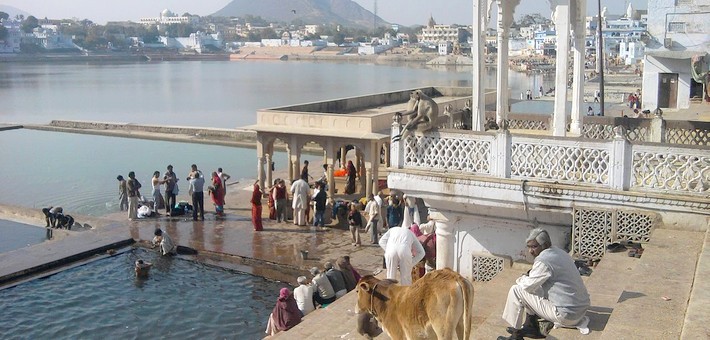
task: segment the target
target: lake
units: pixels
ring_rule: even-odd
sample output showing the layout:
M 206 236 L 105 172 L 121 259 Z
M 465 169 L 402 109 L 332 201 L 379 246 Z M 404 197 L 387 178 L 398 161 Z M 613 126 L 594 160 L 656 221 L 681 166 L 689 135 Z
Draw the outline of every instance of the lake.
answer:
M 258 109 L 429 86 L 471 86 L 471 67 L 431 68 L 418 64 L 392 65 L 326 62 L 270 62 L 191 61 L 179 62 L 105 64 L 42 64 L 0 63 L 0 123 L 49 123 L 52 119 L 81 120 L 226 128 L 232 128 L 253 124 Z M 234 178 L 255 178 L 257 153 L 252 149 L 25 130 L 0 131 L 0 158 L 5 162 L 0 187 L 0 203 L 35 208 L 60 205 L 70 213 L 98 216 L 117 211 L 117 175 L 135 171 L 144 188 L 143 195 L 149 195 L 152 171 L 164 172 L 167 165 L 172 164 L 182 179 L 193 162 L 206 172 L 221 167 Z M 550 87 L 555 75 L 527 75 L 510 71 L 511 96 L 515 97 L 527 88 Z M 274 156 L 277 171 L 286 163 L 286 154 L 279 153 Z M 495 82 L 495 69 L 488 69 L 486 78 L 489 85 Z M 532 107 L 527 101 L 522 107 Z

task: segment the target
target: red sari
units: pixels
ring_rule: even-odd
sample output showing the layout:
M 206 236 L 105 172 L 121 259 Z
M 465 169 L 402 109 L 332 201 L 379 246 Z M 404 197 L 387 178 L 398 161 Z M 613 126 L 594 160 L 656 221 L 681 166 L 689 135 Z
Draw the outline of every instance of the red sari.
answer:
M 262 208 L 261 201 L 262 193 L 258 184 L 259 183 L 255 183 L 253 192 L 251 200 L 252 206 L 252 220 L 255 231 L 262 231 L 263 229 L 262 222 L 261 217 L 262 219 Z
M 225 191 L 220 178 L 218 175 L 212 176 L 212 184 L 213 188 L 210 193 L 211 195 L 212 201 L 215 206 L 216 212 L 218 216 L 224 216 L 224 203 Z
M 274 196 L 276 188 L 274 185 L 269 192 L 268 201 L 269 215 L 269 219 L 274 220 L 276 220 L 276 213 Z

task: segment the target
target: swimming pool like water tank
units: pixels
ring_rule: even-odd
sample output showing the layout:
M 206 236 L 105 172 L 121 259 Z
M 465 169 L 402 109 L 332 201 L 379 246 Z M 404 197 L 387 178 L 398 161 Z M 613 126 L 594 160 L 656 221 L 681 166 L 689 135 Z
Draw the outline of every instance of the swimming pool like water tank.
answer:
M 198 338 L 210 339 L 225 338 L 255 339 L 263 337 L 266 323 L 280 289 L 288 285 L 259 277 L 206 265 L 175 257 L 161 257 L 156 253 L 140 248 L 64 271 L 43 279 L 37 279 L 0 291 L 0 308 L 4 316 L 0 321 L 0 333 L 3 339 L 111 339 Z M 137 279 L 134 272 L 134 264 L 137 259 L 153 262 L 148 279 Z

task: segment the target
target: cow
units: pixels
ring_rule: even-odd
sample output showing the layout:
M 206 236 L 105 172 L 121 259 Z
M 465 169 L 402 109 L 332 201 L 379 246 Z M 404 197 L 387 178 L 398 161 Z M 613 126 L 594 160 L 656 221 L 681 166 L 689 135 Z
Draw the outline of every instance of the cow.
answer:
M 473 287 L 472 283 L 451 269 L 446 268 L 428 273 L 410 286 L 399 286 L 395 280 L 380 280 L 371 275 L 364 276 L 358 283 L 357 290 L 357 313 L 368 313 L 373 315 L 392 340 L 407 339 L 452 339 L 455 334 L 460 339 L 469 339 L 471 332 L 473 301 Z

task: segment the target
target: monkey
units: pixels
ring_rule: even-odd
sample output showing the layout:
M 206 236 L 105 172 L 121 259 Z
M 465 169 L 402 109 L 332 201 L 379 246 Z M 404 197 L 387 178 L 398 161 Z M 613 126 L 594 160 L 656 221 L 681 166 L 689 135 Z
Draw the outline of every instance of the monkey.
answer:
M 392 138 L 392 142 L 396 142 L 400 140 L 413 130 L 424 132 L 434 128 L 438 117 L 438 105 L 429 97 L 420 90 L 415 90 L 410 93 L 410 100 L 408 101 L 406 111 L 396 113 L 399 117 L 411 115 L 414 115 L 404 127 L 400 134 Z

